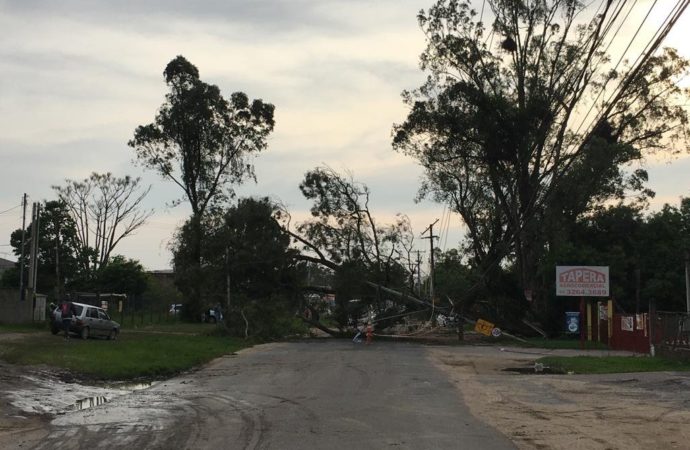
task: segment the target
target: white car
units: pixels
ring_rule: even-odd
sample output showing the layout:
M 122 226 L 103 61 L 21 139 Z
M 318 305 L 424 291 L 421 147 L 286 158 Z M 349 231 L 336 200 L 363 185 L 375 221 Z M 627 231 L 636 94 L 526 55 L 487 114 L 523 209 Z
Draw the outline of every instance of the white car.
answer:
M 75 310 L 75 315 L 72 319 L 69 331 L 77 334 L 83 339 L 87 339 L 91 336 L 99 336 L 106 337 L 112 340 L 116 339 L 120 331 L 120 325 L 111 319 L 105 310 L 96 306 L 79 303 L 73 303 Z M 62 316 L 59 306 L 53 312 L 53 317 L 51 325 L 51 332 L 55 335 L 63 330 L 62 323 Z

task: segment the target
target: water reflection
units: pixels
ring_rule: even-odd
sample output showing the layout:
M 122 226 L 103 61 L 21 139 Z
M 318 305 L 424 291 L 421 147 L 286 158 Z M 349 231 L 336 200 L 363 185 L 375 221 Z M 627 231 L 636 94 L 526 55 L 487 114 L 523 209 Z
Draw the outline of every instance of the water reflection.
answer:
M 93 396 L 95 397 L 90 397 L 75 401 L 74 410 L 81 410 L 104 404 L 109 400 L 104 396 Z

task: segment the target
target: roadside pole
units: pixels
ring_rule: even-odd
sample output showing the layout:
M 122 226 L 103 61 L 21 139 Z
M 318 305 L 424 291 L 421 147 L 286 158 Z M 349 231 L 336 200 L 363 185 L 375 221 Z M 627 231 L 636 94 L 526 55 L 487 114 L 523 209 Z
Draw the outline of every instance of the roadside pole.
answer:
M 21 247 L 20 251 L 21 255 L 20 266 L 20 300 L 25 301 L 24 271 L 25 271 L 25 246 L 26 226 L 25 221 L 26 217 L 27 195 L 28 194 L 24 193 L 22 201 L 23 210 L 22 217 L 22 232 Z
M 34 203 L 32 210 L 31 236 L 30 257 L 28 280 L 29 299 L 33 302 L 37 283 L 37 274 L 39 242 L 40 234 L 39 235 L 40 221 L 40 203 Z
M 685 306 L 688 313 L 690 313 L 690 250 L 685 249 Z
M 424 235 L 428 229 L 430 235 L 427 237 L 422 237 L 422 239 L 430 239 L 430 278 L 429 276 L 430 284 L 430 297 L 432 305 L 432 326 L 436 326 L 435 311 L 435 303 L 434 280 L 434 239 L 438 237 L 433 234 L 433 226 L 440 220 L 438 219 L 433 223 L 429 225 L 429 227 L 421 234 Z
M 586 303 L 586 315 L 587 337 L 587 341 L 591 342 L 592 340 L 592 330 L 591 309 L 591 302 L 588 300 Z
M 585 340 L 585 329 L 584 325 L 585 315 L 585 299 L 584 297 L 580 297 L 580 308 L 579 306 L 580 314 L 580 347 L 583 351 L 585 344 L 584 345 Z

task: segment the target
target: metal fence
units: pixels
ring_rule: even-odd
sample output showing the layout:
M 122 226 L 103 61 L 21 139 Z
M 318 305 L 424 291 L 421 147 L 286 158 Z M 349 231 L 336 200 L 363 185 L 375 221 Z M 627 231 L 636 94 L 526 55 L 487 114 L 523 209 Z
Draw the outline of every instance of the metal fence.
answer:
M 690 358 L 690 314 L 682 312 L 656 312 L 655 319 L 651 325 L 652 333 L 652 341 L 655 347 L 655 351 L 666 356 L 685 358 Z

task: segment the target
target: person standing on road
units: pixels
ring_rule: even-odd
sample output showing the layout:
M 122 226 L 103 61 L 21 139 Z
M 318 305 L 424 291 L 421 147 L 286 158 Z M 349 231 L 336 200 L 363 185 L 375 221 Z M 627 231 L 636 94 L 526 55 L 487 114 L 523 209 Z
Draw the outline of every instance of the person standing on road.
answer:
M 67 340 L 69 339 L 69 331 L 73 317 L 76 313 L 76 309 L 73 303 L 68 299 L 64 299 L 60 306 L 61 317 L 64 334 L 64 339 Z

